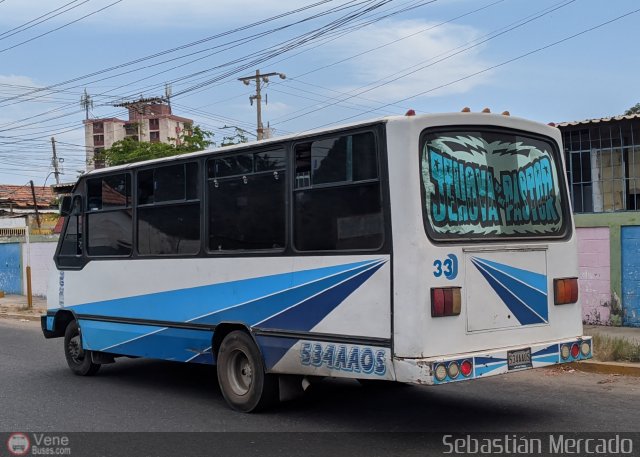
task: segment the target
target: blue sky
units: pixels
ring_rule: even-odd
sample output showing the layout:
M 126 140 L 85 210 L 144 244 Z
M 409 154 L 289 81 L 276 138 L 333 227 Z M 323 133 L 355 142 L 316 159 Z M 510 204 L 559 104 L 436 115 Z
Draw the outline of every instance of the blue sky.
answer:
M 227 132 L 223 125 L 255 130 L 255 108 L 248 103 L 253 89 L 236 80 L 259 70 L 286 73 L 287 80 L 272 79 L 267 88 L 268 104 L 264 109 L 264 122 L 269 122 L 276 135 L 389 114 L 401 114 L 411 107 L 419 113 L 452 112 L 468 106 L 476 112 L 485 107 L 547 123 L 618 115 L 640 100 L 637 37 L 638 12 L 555 45 L 551 45 L 640 8 L 636 0 L 557 0 L 351 0 L 234 0 L 185 0 L 172 2 L 160 0 L 0 0 L 0 184 L 25 184 L 31 178 L 38 185 L 51 182 L 51 136 L 55 136 L 64 169 L 63 181 L 73 181 L 84 166 L 84 113 L 78 102 L 85 88 L 94 100 L 91 117 L 127 117 L 122 109 L 111 105 L 138 96 L 162 96 L 166 82 L 172 85 L 174 114 L 191 118 L 214 133 L 218 143 Z M 214 38 L 113 70 L 109 68 L 210 37 Z M 273 51 L 303 36 L 308 41 L 290 50 Z M 283 16 L 233 33 L 225 33 L 277 15 Z M 356 12 L 361 15 L 339 25 L 334 21 Z M 252 60 L 266 53 L 272 53 L 260 64 Z M 548 45 L 552 46 L 508 63 L 507 62 Z M 333 22 L 335 29 L 327 34 L 327 26 Z M 309 37 L 313 30 L 326 33 Z

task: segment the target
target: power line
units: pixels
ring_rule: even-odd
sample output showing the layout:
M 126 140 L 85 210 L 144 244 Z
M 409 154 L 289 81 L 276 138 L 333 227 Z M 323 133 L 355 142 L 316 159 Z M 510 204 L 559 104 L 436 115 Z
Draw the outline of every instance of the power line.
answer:
M 417 97 L 422 96 L 445 87 L 449 86 L 484 73 L 520 60 L 524 58 L 555 46 L 563 43 L 580 36 L 598 29 L 639 12 L 639 8 L 623 14 L 607 21 L 598 24 L 566 37 L 517 56 L 479 71 L 469 74 L 465 76 L 437 86 L 410 96 L 398 100 L 393 103 L 399 103 Z M 324 124 L 315 128 L 319 128 L 350 120 L 359 116 L 359 115 L 344 118 L 328 124 Z M 386 104 L 378 107 L 378 109 L 392 105 Z M 371 112 L 371 110 L 360 113 L 360 115 Z
M 106 68 L 64 81 L 41 88 L 32 91 L 22 95 L 30 95 L 41 91 L 48 90 L 112 71 L 121 68 L 139 63 L 164 55 L 213 40 L 242 31 L 309 9 L 313 8 L 320 5 L 334 1 L 335 0 L 323 0 L 312 4 L 267 18 L 250 24 L 223 32 L 191 42 L 166 50 Z M 12 99 L 6 99 L 1 102 L 9 101 Z M 352 3 L 352 0 L 347 3 Z
M 363 87 L 367 87 L 340 100 L 345 101 L 389 84 L 403 78 L 449 59 L 514 30 L 534 21 L 570 4 L 577 0 L 568 0 L 568 1 L 540 11 L 526 17 L 525 19 L 517 21 L 512 25 L 487 34 L 484 39 L 472 41 L 466 44 L 440 54 L 445 56 L 434 61 L 434 58 L 428 59 L 370 83 Z M 301 117 L 307 115 L 312 114 L 337 104 L 337 101 L 325 105 L 321 107 L 306 111 L 301 114 L 295 113 L 295 116 L 291 116 L 284 120 L 277 123 L 284 123 Z M 384 107 L 389 106 L 395 103 L 382 105 Z
M 55 12 L 59 11 L 67 6 L 77 2 L 79 0 L 74 0 L 70 2 L 63 5 L 62 6 L 36 18 L 7 31 L 0 33 L 0 41 L 21 32 L 27 30 L 62 14 L 78 7 L 86 3 L 91 0 L 86 0 L 81 3 L 70 8 L 45 19 L 39 22 L 35 22 L 40 19 L 50 15 Z M 24 27 L 28 25 L 28 27 Z
M 13 49 L 22 45 L 30 42 L 42 37 L 50 34 L 75 23 L 79 22 L 79 21 L 105 10 L 123 1 L 124 0 L 116 0 L 116 1 L 104 7 L 83 16 L 77 19 L 62 25 L 58 27 L 36 36 L 6 48 L 0 49 L 0 53 Z

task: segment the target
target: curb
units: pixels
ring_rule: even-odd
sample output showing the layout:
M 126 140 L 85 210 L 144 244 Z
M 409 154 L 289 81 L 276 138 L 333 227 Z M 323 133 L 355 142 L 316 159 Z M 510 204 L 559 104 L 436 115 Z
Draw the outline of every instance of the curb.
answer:
M 40 314 L 31 314 L 9 313 L 0 313 L 0 319 L 16 319 L 20 320 L 22 319 L 30 321 L 40 321 Z
M 585 360 L 578 362 L 572 362 L 565 365 L 570 367 L 578 371 L 601 374 L 613 374 L 631 376 L 640 377 L 640 363 L 612 362 L 602 362 L 590 360 Z

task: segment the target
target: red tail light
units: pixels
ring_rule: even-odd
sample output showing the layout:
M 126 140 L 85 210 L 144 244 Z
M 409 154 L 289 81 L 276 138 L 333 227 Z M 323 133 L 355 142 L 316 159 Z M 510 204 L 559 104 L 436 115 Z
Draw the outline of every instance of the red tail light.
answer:
M 554 280 L 554 291 L 555 303 L 556 305 L 576 303 L 578 299 L 578 278 L 560 278 Z
M 461 363 L 460 367 L 460 371 L 464 377 L 468 377 L 471 374 L 472 370 L 472 365 L 470 361 L 469 360 L 465 360 Z
M 457 287 L 450 288 L 435 288 L 431 289 L 431 317 L 439 317 L 459 315 L 461 310 L 461 288 Z
M 574 343 L 571 348 L 571 354 L 574 359 L 577 358 L 580 352 L 580 349 L 578 344 L 576 343 Z

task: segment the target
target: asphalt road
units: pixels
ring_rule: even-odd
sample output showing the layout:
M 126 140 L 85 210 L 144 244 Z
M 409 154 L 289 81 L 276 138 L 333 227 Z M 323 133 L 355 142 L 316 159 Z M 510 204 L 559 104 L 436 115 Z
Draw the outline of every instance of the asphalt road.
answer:
M 112 365 L 104 366 L 95 378 L 76 377 L 66 368 L 61 339 L 44 340 L 37 323 L 0 319 L 0 431 L 300 431 L 341 431 L 386 432 L 399 431 L 474 432 L 575 431 L 640 432 L 640 378 L 589 374 L 559 369 L 538 369 L 470 382 L 435 387 L 401 386 L 386 388 L 363 388 L 356 381 L 330 380 L 315 384 L 301 399 L 285 403 L 270 412 L 247 415 L 227 409 L 217 385 L 215 368 L 158 361 L 122 359 Z

